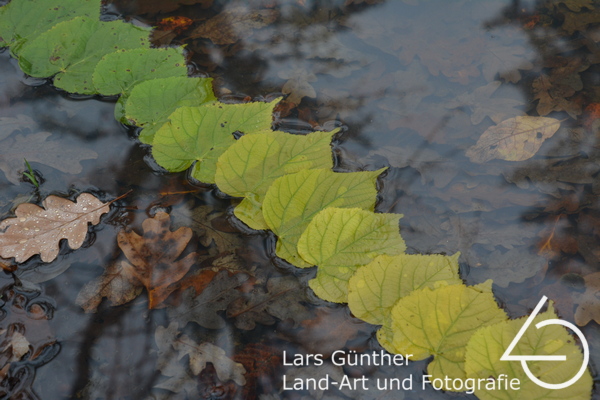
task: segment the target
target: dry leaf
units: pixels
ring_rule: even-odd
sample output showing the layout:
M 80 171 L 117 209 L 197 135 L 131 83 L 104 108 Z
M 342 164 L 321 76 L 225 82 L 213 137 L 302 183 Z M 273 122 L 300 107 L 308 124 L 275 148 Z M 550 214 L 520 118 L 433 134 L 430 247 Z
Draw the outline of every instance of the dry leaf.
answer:
M 16 262 L 20 263 L 25 261 L 35 254 L 40 254 L 43 262 L 51 262 L 56 258 L 59 252 L 59 244 L 61 239 L 67 239 L 70 249 L 78 249 L 83 243 L 86 237 L 89 223 L 95 225 L 99 223 L 101 215 L 109 211 L 109 203 L 103 203 L 91 194 L 83 193 L 77 199 L 76 203 L 64 198 L 53 196 L 49 196 L 42 202 L 43 208 L 31 203 L 20 204 L 15 211 L 16 217 L 7 219 L 0 223 L 0 240 L 0 257 L 6 258 L 15 257 Z
M 279 16 L 279 12 L 271 9 L 249 10 L 245 7 L 236 7 L 222 12 L 194 30 L 190 33 L 189 37 L 193 39 L 201 37 L 210 39 L 214 43 L 219 45 L 235 43 L 240 39 L 251 34 L 253 30 L 263 27 L 275 21 Z
M 534 156 L 545 140 L 553 136 L 560 126 L 560 121 L 553 118 L 525 116 L 511 118 L 487 129 L 478 140 L 476 145 L 468 149 L 466 154 L 472 162 L 479 163 L 483 163 L 495 159 L 500 159 L 510 161 L 521 161 L 526 160 Z
M 179 260 L 177 260 L 188 244 L 192 236 L 192 229 L 183 226 L 174 232 L 169 231 L 170 221 L 170 216 L 163 212 L 158 212 L 154 218 L 148 218 L 142 223 L 143 237 L 133 231 L 129 232 L 121 231 L 118 235 L 118 244 L 121 249 L 131 264 L 123 263 L 123 273 L 134 276 L 147 288 L 149 295 L 149 308 L 153 308 L 165 300 L 176 287 L 171 285 L 184 277 L 196 260 L 197 253 L 192 253 Z
M 10 183 L 19 184 L 21 173 L 24 169 L 24 158 L 31 162 L 38 162 L 49 166 L 62 172 L 76 174 L 82 171 L 82 167 L 80 161 L 88 159 L 95 159 L 99 156 L 96 152 L 73 144 L 73 140 L 69 141 L 65 140 L 47 141 L 47 139 L 52 134 L 48 132 L 38 132 L 38 133 L 26 135 L 18 134 L 13 137 L 7 138 L 0 142 L 0 168 L 5 174 Z

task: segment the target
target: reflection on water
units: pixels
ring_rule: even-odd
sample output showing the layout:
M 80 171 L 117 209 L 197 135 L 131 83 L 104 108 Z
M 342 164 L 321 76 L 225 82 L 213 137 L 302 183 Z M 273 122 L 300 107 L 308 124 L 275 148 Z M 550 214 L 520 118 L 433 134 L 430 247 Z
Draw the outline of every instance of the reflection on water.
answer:
M 378 211 L 404 213 L 400 228 L 411 253 L 461 253 L 462 275 L 470 285 L 493 278 L 496 296 L 512 317 L 527 314 L 543 294 L 554 300 L 561 318 L 583 324 L 592 349 L 592 364 L 598 364 L 600 308 L 594 297 L 598 286 L 600 211 L 598 207 L 600 156 L 598 149 L 600 17 L 592 2 L 442 1 L 281 0 L 225 1 L 190 0 L 172 1 L 114 1 L 106 11 L 157 26 L 167 16 L 188 17 L 192 23 L 180 28 L 163 28 L 155 34 L 157 44 L 186 43 L 194 68 L 214 76 L 219 95 L 258 98 L 285 93 L 277 123 L 282 130 L 304 131 L 343 125 L 346 130 L 336 147 L 340 170 L 390 168 L 382 180 Z M 19 267 L 16 276 L 28 294 L 41 292 L 54 302 L 43 332 L 50 330 L 59 354 L 43 362 L 26 361 L 28 385 L 37 367 L 33 388 L 41 399 L 87 398 L 185 398 L 185 390 L 172 397 L 151 388 L 173 375 L 155 368 L 157 358 L 156 329 L 177 318 L 163 310 L 148 311 L 144 296 L 119 308 L 103 304 L 97 314 L 85 314 L 75 302 L 80 289 L 120 256 L 115 235 L 126 225 L 139 232 L 142 220 L 159 209 L 172 212 L 175 226 L 192 226 L 206 267 L 234 260 L 262 286 L 263 292 L 249 291 L 242 300 L 251 302 L 264 293 L 268 279 L 295 279 L 303 289 L 312 273 L 274 265 L 270 255 L 272 238 L 242 235 L 221 214 L 233 202 L 205 189 L 182 183 L 184 176 L 162 174 L 148 163 L 148 154 L 113 120 L 113 104 L 95 99 L 76 100 L 20 73 L 6 53 L 0 59 L 0 193 L 0 208 L 6 217 L 19 202 L 38 201 L 51 193 L 70 197 L 87 190 L 110 199 L 134 189 L 94 231 L 82 249 L 72 252 L 64 248 L 57 260 L 47 266 L 34 259 Z M 222 322 L 218 329 L 198 323 L 179 328 L 196 341 L 216 344 L 248 370 L 246 387 L 220 381 L 215 371 L 207 369 L 193 386 L 200 398 L 275 399 L 319 398 L 320 393 L 279 393 L 282 374 L 301 376 L 352 374 L 379 377 L 419 374 L 426 362 L 415 362 L 413 368 L 342 368 L 327 364 L 319 370 L 282 366 L 281 352 L 330 354 L 332 350 L 380 351 L 371 327 L 352 318 L 344 307 L 334 307 L 303 293 L 298 295 L 304 317 L 264 313 L 227 318 L 217 299 L 207 304 Z M 560 120 L 560 130 L 527 160 L 471 162 L 466 154 L 486 129 L 512 117 L 548 116 Z M 333 391 L 331 399 L 401 398 L 402 393 Z M 39 191 L 20 177 L 27 158 L 42 182 Z M 406 392 L 404 398 L 462 397 L 429 390 Z M 17 147 L 17 139 L 42 133 L 47 135 Z M 55 148 L 78 154 L 65 161 Z M 7 273 L 2 282 L 6 289 L 13 281 Z M 3 330 L 17 317 L 2 319 Z M 31 397 L 29 385 L 19 393 Z

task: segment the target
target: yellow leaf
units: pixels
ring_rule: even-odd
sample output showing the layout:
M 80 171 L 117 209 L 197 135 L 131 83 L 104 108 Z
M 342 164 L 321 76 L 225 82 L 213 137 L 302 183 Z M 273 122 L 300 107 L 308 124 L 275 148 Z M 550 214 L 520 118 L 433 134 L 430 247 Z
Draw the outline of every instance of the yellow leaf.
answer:
M 428 374 L 432 375 L 432 380 L 438 378 L 444 380 L 446 376 L 455 379 L 466 379 L 464 367 L 465 351 L 468 341 L 477 329 L 506 320 L 506 314 L 497 304 L 491 290 L 491 280 L 485 283 L 470 288 L 462 284 L 442 286 L 433 290 L 426 288 L 415 291 L 398 301 L 392 310 L 391 328 L 393 332 L 393 351 L 398 354 L 412 354 L 412 359 L 419 360 L 434 355 L 434 359 L 428 366 Z
M 546 389 L 531 381 L 525 373 L 520 361 L 500 361 L 500 358 L 517 335 L 527 318 L 505 321 L 479 329 L 469 340 L 466 351 L 465 370 L 468 378 L 477 379 L 493 378 L 490 382 L 501 382 L 498 377 L 505 373 L 504 382 L 519 379 L 519 390 L 513 390 L 500 384 L 493 390 L 486 390 L 485 384 L 474 393 L 481 400 L 496 399 L 500 400 L 559 399 L 590 399 L 593 381 L 588 370 L 575 384 L 563 389 Z M 551 305 L 547 311 L 536 316 L 530 326 L 518 342 L 511 354 L 532 356 L 565 355 L 566 361 L 527 361 L 527 366 L 541 381 L 551 384 L 559 384 L 571 379 L 581 367 L 583 356 L 574 339 L 563 326 L 553 324 L 536 329 L 535 325 L 541 321 L 558 318 Z
M 389 317 L 392 307 L 403 297 L 408 296 L 412 291 L 427 287 L 432 288 L 441 281 L 450 284 L 457 284 L 462 282 L 458 274 L 458 262 L 459 252 L 452 256 L 436 255 L 417 255 L 401 254 L 393 256 L 381 255 L 368 264 L 358 270 L 349 282 L 348 293 L 348 302 L 350 309 L 354 316 L 372 324 L 383 325 Z

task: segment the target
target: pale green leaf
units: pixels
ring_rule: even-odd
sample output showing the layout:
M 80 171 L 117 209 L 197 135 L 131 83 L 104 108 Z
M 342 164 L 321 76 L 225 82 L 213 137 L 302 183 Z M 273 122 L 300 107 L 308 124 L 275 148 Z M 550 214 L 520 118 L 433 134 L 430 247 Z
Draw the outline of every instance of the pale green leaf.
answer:
M 324 169 L 303 170 L 293 174 L 289 174 L 276 179 L 266 193 L 263 203 L 263 215 L 268 226 L 278 237 L 276 252 L 278 256 L 299 267 L 305 268 L 311 265 L 302 259 L 297 250 L 297 243 L 300 237 L 314 216 L 322 210 L 329 207 L 351 208 L 353 207 L 373 211 L 377 194 L 376 183 L 377 177 L 385 170 L 355 172 L 349 173 L 339 173 Z
M 101 0 L 14 0 L 0 8 L 0 46 L 11 46 L 12 53 L 18 55 L 20 47 L 29 40 L 46 31 L 58 23 L 79 16 L 85 16 L 95 19 L 99 19 Z
M 313 132 L 306 135 L 295 135 L 283 132 L 268 131 L 242 137 L 218 158 L 215 181 L 220 190 L 229 195 L 246 198 L 235 210 L 235 215 L 243 222 L 254 229 L 267 229 L 262 214 L 261 208 L 263 199 L 268 189 L 275 179 L 286 174 L 293 173 L 304 169 L 325 168 L 333 168 L 333 161 L 330 144 L 333 135 L 339 130 L 329 132 Z
M 398 300 L 421 288 L 426 287 L 432 288 L 441 281 L 450 284 L 458 284 L 462 282 L 458 273 L 458 262 L 459 252 L 450 257 L 442 255 L 416 255 L 402 254 L 393 256 L 383 255 L 376 258 L 371 262 L 358 270 L 349 282 L 348 304 L 354 316 L 372 324 L 379 325 L 385 324 L 391 314 L 391 310 Z
M 148 40 L 150 31 L 122 21 L 101 22 L 97 18 L 83 17 L 78 17 L 71 20 L 62 22 L 40 35 L 23 46 L 19 56 L 19 64 L 25 73 L 35 77 L 49 77 L 57 74 L 54 78 L 54 85 L 71 93 L 90 94 L 97 93 L 93 85 L 92 76 L 96 66 L 103 56 L 119 49 L 132 49 L 149 46 Z
M 393 352 L 401 354 L 412 354 L 412 358 L 419 361 L 434 354 L 434 359 L 428 366 L 428 373 L 434 378 L 443 379 L 447 376 L 453 379 L 466 379 L 464 364 L 466 347 L 470 338 L 477 329 L 503 321 L 507 319 L 505 312 L 497 305 L 491 290 L 491 280 L 471 288 L 462 284 L 441 286 L 434 289 L 426 288 L 415 291 L 398 301 L 392 310 L 391 329 L 393 333 L 392 348 Z
M 497 382 L 500 375 L 505 373 L 504 382 L 516 379 L 520 381 L 519 390 L 512 390 L 503 385 L 497 385 L 496 390 L 486 390 L 485 386 L 475 390 L 477 397 L 483 400 L 494 399 L 516 400 L 575 399 L 582 400 L 591 398 L 593 382 L 589 370 L 574 384 L 564 389 L 547 389 L 538 385 L 527 377 L 520 361 L 500 361 L 500 358 L 514 339 L 528 317 L 523 317 L 518 319 L 506 321 L 479 329 L 473 335 L 467 344 L 465 370 L 468 378 L 479 379 L 491 379 Z M 566 361 L 527 361 L 528 367 L 535 376 L 542 381 L 551 384 L 563 383 L 572 378 L 579 370 L 583 361 L 583 356 L 573 337 L 563 326 L 552 324 L 538 329 L 534 326 L 541 321 L 558 318 L 551 305 L 547 312 L 538 314 L 518 342 L 511 354 L 533 356 L 562 355 L 566 356 Z
M 107 96 L 111 95 L 126 94 L 136 85 L 146 80 L 178 76 L 183 77 L 187 76 L 187 67 L 182 48 L 145 48 L 126 50 L 121 50 L 105 55 L 98 63 L 93 74 L 93 83 L 99 93 Z
M 120 107 L 115 107 L 115 118 L 125 123 L 144 128 L 139 138 L 144 143 L 152 144 L 154 133 L 166 122 L 169 115 L 177 108 L 185 106 L 198 106 L 204 103 L 211 102 L 216 100 L 212 87 L 212 78 L 169 77 L 169 78 L 154 79 L 142 82 L 134 87 L 128 96 L 124 96 L 119 99 Z
M 271 128 L 273 108 L 280 99 L 276 99 L 269 103 L 258 102 L 239 104 L 226 104 L 217 102 L 194 107 L 181 107 L 175 110 L 169 117 L 169 121 L 162 126 L 156 133 L 153 142 L 152 154 L 159 165 L 171 172 L 183 171 L 195 163 L 192 175 L 195 179 L 207 183 L 215 183 L 216 161 L 221 154 L 235 142 L 233 133 L 238 132 L 247 133 L 255 133 Z
M 298 242 L 298 252 L 305 261 L 319 267 L 317 277 L 309 282 L 310 286 L 320 298 L 328 301 L 340 303 L 347 301 L 348 287 L 348 282 L 358 267 L 370 262 L 373 258 L 383 254 L 392 255 L 401 254 L 407 248 L 399 232 L 399 219 L 403 216 L 399 214 L 379 214 L 356 208 L 326 208 L 314 217 L 302 234 Z
M 360 266 L 368 263 L 377 256 L 383 254 L 393 255 L 402 253 L 407 248 L 399 232 L 399 219 L 403 216 L 399 214 L 376 213 L 358 208 L 339 208 L 329 207 L 318 213 L 307 226 L 298 241 L 298 252 L 307 263 L 319 266 Z

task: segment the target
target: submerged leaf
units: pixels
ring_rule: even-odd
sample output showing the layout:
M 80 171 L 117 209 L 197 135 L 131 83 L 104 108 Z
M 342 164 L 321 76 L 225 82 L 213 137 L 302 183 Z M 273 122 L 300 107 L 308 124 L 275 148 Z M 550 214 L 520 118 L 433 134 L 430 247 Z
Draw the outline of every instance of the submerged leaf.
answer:
M 115 263 L 108 266 L 103 274 L 89 282 L 81 289 L 76 299 L 76 303 L 82 307 L 86 313 L 95 312 L 105 296 L 110 301 L 112 306 L 116 306 L 124 304 L 134 299 L 141 294 L 143 287 L 133 273 L 133 268 L 126 260 L 119 263 Z
M 89 94 L 97 93 L 92 81 L 92 76 L 98 63 L 104 55 L 114 52 L 119 49 L 133 49 L 143 47 L 148 47 L 149 30 L 121 21 L 102 22 L 96 18 L 78 17 L 56 25 L 48 31 L 29 41 L 22 49 L 19 55 L 19 64 L 23 71 L 31 76 L 43 78 L 55 75 L 54 82 L 55 86 L 72 93 Z
M 86 237 L 88 229 L 88 223 L 95 225 L 100 222 L 100 216 L 109 211 L 109 203 L 103 203 L 91 194 L 82 193 L 75 202 L 55 196 L 49 196 L 42 202 L 43 208 L 31 203 L 20 204 L 15 211 L 16 217 L 3 220 L 0 225 L 0 256 L 6 258 L 14 257 L 17 262 L 23 262 L 36 254 L 40 254 L 43 262 L 52 262 L 58 256 L 60 240 L 67 239 L 70 249 L 78 249 L 83 243 Z
M 9 137 L 0 142 L 0 168 L 5 174 L 8 180 L 15 184 L 19 184 L 24 158 L 31 162 L 38 162 L 49 166 L 66 173 L 76 174 L 82 171 L 82 167 L 80 161 L 88 159 L 95 159 L 99 155 L 94 151 L 83 147 L 79 147 L 76 140 L 54 140 L 50 141 L 46 140 L 52 135 L 48 132 L 37 132 L 37 133 L 25 135 L 17 134 L 13 137 Z
M 465 350 L 469 339 L 477 329 L 503 321 L 507 319 L 505 312 L 497 305 L 491 290 L 491 280 L 486 283 L 471 287 L 460 284 L 439 287 L 433 290 L 426 288 L 415 291 L 398 301 L 392 310 L 391 330 L 393 334 L 392 343 L 382 343 L 387 349 L 399 354 L 412 354 L 412 358 L 419 361 L 434 354 L 434 359 L 428 366 L 428 373 L 432 375 L 432 379 L 449 377 L 462 379 L 466 377 L 464 368 Z M 378 337 L 381 343 L 382 335 L 380 330 Z M 450 386 L 447 390 L 453 390 Z
M 358 208 L 373 211 L 375 204 L 377 191 L 376 184 L 377 178 L 384 170 L 343 173 L 338 173 L 324 169 L 314 169 L 286 175 L 276 179 L 267 192 L 263 204 L 263 215 L 268 226 L 278 237 L 276 251 L 277 255 L 296 266 L 304 268 L 311 265 L 302 259 L 297 250 L 297 243 L 300 237 L 314 216 L 322 210 L 329 207 Z
M 171 77 L 187 77 L 187 67 L 182 48 L 143 48 L 128 50 L 120 50 L 103 56 L 96 66 L 93 76 L 93 81 L 98 93 L 106 96 L 130 93 L 134 86 L 146 80 Z
M 318 168 L 333 168 L 333 161 L 330 144 L 333 135 L 339 130 L 329 132 L 313 132 L 306 135 L 294 135 L 283 132 L 265 132 L 243 136 L 224 152 L 218 159 L 215 182 L 221 191 L 232 196 L 245 198 L 234 210 L 236 216 L 247 225 L 254 229 L 268 229 L 262 215 L 262 203 L 267 190 L 277 177 L 305 169 Z
M 393 306 L 402 298 L 424 287 L 434 288 L 440 282 L 445 282 L 451 285 L 462 283 L 458 274 L 458 258 L 461 254 L 457 253 L 450 257 L 442 255 L 422 255 L 402 254 L 394 256 L 383 255 L 376 258 L 371 262 L 358 270 L 354 276 L 350 279 L 348 289 L 348 304 L 351 311 L 356 317 L 375 325 L 383 325 L 389 320 Z
M 356 208 L 326 208 L 314 217 L 302 234 L 298 242 L 298 252 L 307 263 L 319 266 L 317 277 L 309 282 L 310 286 L 320 298 L 330 301 L 339 303 L 347 301 L 348 281 L 359 266 L 369 263 L 372 259 L 381 254 L 394 255 L 403 253 L 406 248 L 405 244 L 399 233 L 399 219 L 403 216 L 399 214 L 379 214 Z
M 155 387 L 177 392 L 183 388 L 189 394 L 198 396 L 194 387 L 196 380 L 189 374 L 188 369 L 182 366 L 180 360 L 187 356 L 190 374 L 198 375 L 205 369 L 208 362 L 212 363 L 219 379 L 223 382 L 232 380 L 239 385 L 244 385 L 246 381 L 244 377 L 246 371 L 242 364 L 237 363 L 228 357 L 223 349 L 208 342 L 199 344 L 187 336 L 180 333 L 176 322 L 171 322 L 168 327 L 158 326 L 155 335 L 158 351 L 157 369 L 161 371 L 162 375 L 170 377 L 170 379 L 159 384 Z
M 134 87 L 129 95 L 120 99 L 115 109 L 116 120 L 124 119 L 128 123 L 144 128 L 140 136 L 140 140 L 151 145 L 155 131 L 166 122 L 168 117 L 176 108 L 184 106 L 195 106 L 216 100 L 212 87 L 212 78 L 169 77 L 171 78 L 154 79 L 142 82 Z M 123 115 L 117 115 L 120 111 Z
M 483 163 L 495 159 L 500 159 L 510 161 L 521 161 L 526 160 L 534 156 L 545 140 L 553 136 L 560 126 L 560 121 L 553 118 L 525 116 L 520 116 L 503 121 L 497 125 L 491 127 L 486 130 L 479 139 L 476 144 L 467 150 L 466 154 L 472 162 L 479 163 Z
M 10 3 L 0 8 L 0 46 L 12 46 L 12 52 L 18 55 L 20 46 L 60 22 L 68 20 L 78 16 L 85 16 L 94 19 L 99 19 L 101 2 L 97 0 L 17 0 Z
M 585 291 L 582 293 L 574 293 L 573 298 L 573 302 L 578 305 L 575 314 L 575 321 L 578 325 L 583 326 L 588 324 L 592 320 L 600 324 L 600 272 L 596 272 L 584 276 L 585 286 Z
M 226 326 L 225 321 L 219 312 L 225 310 L 231 302 L 241 296 L 241 293 L 235 289 L 243 284 L 248 278 L 247 274 L 238 273 L 230 275 L 227 271 L 220 271 L 212 280 L 208 286 L 200 293 L 196 294 L 192 287 L 188 289 L 182 294 L 182 301 L 180 305 L 174 308 L 169 308 L 168 315 L 171 320 L 176 320 L 183 328 L 189 321 L 194 322 L 205 328 L 212 329 L 220 329 Z
M 209 20 L 191 32 L 189 38 L 196 38 L 201 37 L 210 39 L 214 44 L 231 44 L 252 33 L 253 30 L 263 27 L 275 21 L 279 16 L 279 11 L 272 9 L 266 9 L 250 10 L 245 7 L 234 7 L 224 11 Z
M 493 390 L 487 390 L 485 385 L 474 391 L 478 398 L 483 400 L 496 399 L 502 400 L 557 399 L 590 399 L 593 383 L 589 370 L 575 383 L 563 389 L 547 389 L 530 380 L 524 371 L 520 361 L 501 361 L 500 358 L 514 339 L 525 322 L 527 317 L 505 321 L 477 330 L 467 344 L 465 367 L 467 378 L 497 380 L 501 374 L 505 374 L 505 382 L 516 378 L 520 382 L 519 389 L 515 390 L 500 384 Z M 538 322 L 558 318 L 551 305 L 547 311 L 536 316 L 511 353 L 513 355 L 536 356 L 565 355 L 567 360 L 559 361 L 527 361 L 527 366 L 541 381 L 551 384 L 558 384 L 567 381 L 577 373 L 583 362 L 581 350 L 569 332 L 562 326 L 554 324 L 539 328 L 534 327 Z
M 0 117 L 0 140 L 3 140 L 9 136 L 14 132 L 18 130 L 34 130 L 37 126 L 37 122 L 30 117 L 19 113 L 16 117 Z
M 181 107 L 175 110 L 169 117 L 169 121 L 156 132 L 153 142 L 152 154 L 159 165 L 171 172 L 176 172 L 185 170 L 195 163 L 192 174 L 195 179 L 205 183 L 214 183 L 217 158 L 235 142 L 234 132 L 253 133 L 270 129 L 273 110 L 279 98 L 269 103 L 258 102 L 239 104 L 226 104 L 217 102 L 196 107 Z
M 118 235 L 118 244 L 121 249 L 131 264 L 124 264 L 123 269 L 128 270 L 126 275 L 133 275 L 147 288 L 149 296 L 149 309 L 153 308 L 165 300 L 175 288 L 170 286 L 181 279 L 195 262 L 196 253 L 187 254 L 183 259 L 178 259 L 192 238 L 192 230 L 186 227 L 182 227 L 172 233 L 169 229 L 170 223 L 170 216 L 163 212 L 158 212 L 155 217 L 146 219 L 142 224 L 143 230 L 143 237 L 133 231 L 129 232 L 121 231 Z
M 227 308 L 227 314 L 228 318 L 235 318 L 236 327 L 247 330 L 251 330 L 255 328 L 256 323 L 267 325 L 273 324 L 277 318 L 281 320 L 292 319 L 297 326 L 301 321 L 309 318 L 310 314 L 306 308 L 301 304 L 302 300 L 307 301 L 304 288 L 296 278 L 292 276 L 285 276 L 283 277 L 273 277 L 268 280 L 265 289 L 261 288 L 257 288 L 243 296 L 231 302 Z

